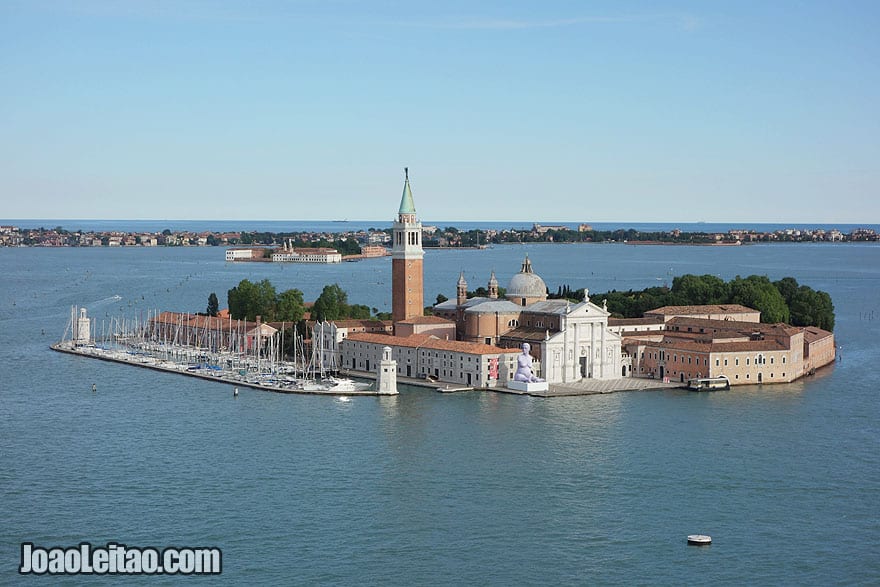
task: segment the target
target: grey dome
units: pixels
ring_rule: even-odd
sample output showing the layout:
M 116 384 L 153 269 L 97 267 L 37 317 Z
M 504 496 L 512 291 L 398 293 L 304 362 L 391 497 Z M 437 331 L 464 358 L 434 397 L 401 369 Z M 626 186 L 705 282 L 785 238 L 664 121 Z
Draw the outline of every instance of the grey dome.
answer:
M 514 275 L 510 281 L 506 291 L 506 296 L 510 298 L 545 298 L 547 294 L 547 290 L 546 285 L 542 278 L 533 272 L 527 255 L 522 266 L 521 272 Z

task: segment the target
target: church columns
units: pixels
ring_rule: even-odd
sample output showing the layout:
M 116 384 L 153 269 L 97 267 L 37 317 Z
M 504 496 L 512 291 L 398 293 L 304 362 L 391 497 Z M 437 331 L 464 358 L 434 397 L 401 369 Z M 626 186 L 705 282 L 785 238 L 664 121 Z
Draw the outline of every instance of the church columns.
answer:
M 591 321 L 590 326 L 590 347 L 588 364 L 589 366 L 589 377 L 595 377 L 596 372 L 595 369 L 595 352 L 596 346 L 595 327 L 595 323 Z

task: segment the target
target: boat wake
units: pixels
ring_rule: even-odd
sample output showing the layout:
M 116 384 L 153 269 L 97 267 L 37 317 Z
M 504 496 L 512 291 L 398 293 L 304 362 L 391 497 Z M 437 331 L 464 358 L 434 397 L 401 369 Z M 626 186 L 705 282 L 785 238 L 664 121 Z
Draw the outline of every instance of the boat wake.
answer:
M 122 296 L 117 294 L 91 303 L 86 307 L 93 307 L 98 306 L 109 303 L 113 303 L 122 300 Z

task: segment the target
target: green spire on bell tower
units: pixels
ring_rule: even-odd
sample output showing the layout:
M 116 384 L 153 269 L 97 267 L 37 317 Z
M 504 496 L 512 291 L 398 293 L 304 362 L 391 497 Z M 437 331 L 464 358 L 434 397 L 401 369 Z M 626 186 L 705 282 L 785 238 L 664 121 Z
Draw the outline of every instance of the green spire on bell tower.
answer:
M 405 182 L 399 210 L 399 214 L 410 214 L 414 215 L 416 212 L 408 177 L 408 166 L 405 169 Z

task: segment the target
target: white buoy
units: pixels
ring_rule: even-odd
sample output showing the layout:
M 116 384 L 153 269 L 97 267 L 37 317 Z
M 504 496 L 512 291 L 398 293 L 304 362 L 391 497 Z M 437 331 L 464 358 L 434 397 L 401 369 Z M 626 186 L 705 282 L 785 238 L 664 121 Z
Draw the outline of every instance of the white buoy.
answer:
M 95 383 L 93 383 L 92 387 L 92 391 L 96 393 L 97 387 Z
M 687 539 L 688 545 L 710 545 L 712 541 L 711 536 L 705 535 L 696 535 L 688 535 Z
M 233 396 L 236 397 L 239 395 L 239 391 L 237 387 L 234 388 Z

